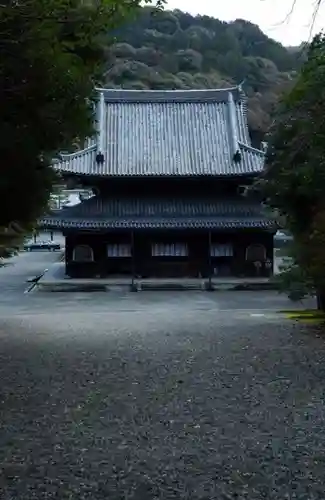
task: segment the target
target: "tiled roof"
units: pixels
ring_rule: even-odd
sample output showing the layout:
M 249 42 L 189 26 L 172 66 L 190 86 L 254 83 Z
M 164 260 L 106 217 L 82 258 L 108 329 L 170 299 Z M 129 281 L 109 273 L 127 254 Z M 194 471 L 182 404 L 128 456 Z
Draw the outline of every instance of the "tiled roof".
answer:
M 50 215 L 39 221 L 40 226 L 48 227 L 89 229 L 122 228 L 203 228 L 216 229 L 223 228 L 227 229 L 236 228 L 270 228 L 274 226 L 274 221 L 270 219 L 264 214 L 261 206 L 241 198 L 230 200 L 174 199 L 165 198 L 161 199 L 139 198 L 102 199 L 98 197 L 94 197 L 71 208 L 63 209 L 60 213 Z
M 117 90 L 98 89 L 99 96 L 97 113 L 98 115 L 99 131 L 91 146 L 71 155 L 64 155 L 61 161 L 54 166 L 60 171 L 80 175 L 128 177 L 133 176 L 221 176 L 259 173 L 262 169 L 264 162 L 264 152 L 251 148 L 247 124 L 246 99 L 239 87 L 229 89 L 211 90 L 181 90 L 165 91 Z M 104 154 L 104 161 L 101 165 L 96 163 L 96 156 L 99 151 Z M 240 151 L 241 161 L 234 161 L 234 154 Z

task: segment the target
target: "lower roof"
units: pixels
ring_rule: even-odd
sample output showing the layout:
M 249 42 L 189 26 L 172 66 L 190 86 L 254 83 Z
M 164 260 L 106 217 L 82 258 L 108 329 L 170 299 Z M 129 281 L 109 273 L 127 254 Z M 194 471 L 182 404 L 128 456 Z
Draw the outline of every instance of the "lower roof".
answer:
M 240 197 L 232 199 L 172 198 L 165 197 L 153 199 L 149 197 L 143 198 L 102 198 L 97 196 L 69 208 L 63 209 L 59 212 L 50 214 L 39 221 L 40 226 L 51 228 L 90 230 L 117 229 L 211 229 L 271 229 L 275 227 L 275 221 L 265 214 L 261 205 Z

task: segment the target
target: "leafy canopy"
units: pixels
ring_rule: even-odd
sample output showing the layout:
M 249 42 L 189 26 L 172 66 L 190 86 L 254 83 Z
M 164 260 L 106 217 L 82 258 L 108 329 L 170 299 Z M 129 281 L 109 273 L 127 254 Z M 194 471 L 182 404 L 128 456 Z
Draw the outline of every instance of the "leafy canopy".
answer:
M 120 87 L 134 89 L 163 89 L 216 88 L 235 85 L 243 82 L 243 87 L 248 98 L 248 116 L 250 132 L 255 146 L 259 147 L 264 134 L 270 125 L 270 116 L 281 92 L 286 88 L 292 85 L 296 70 L 301 66 L 303 55 L 300 50 L 289 50 L 267 36 L 256 26 L 242 19 L 227 23 L 208 16 L 193 16 L 179 10 L 172 11 L 164 10 L 152 15 L 153 9 L 146 6 L 132 22 L 124 24 L 115 31 L 117 41 L 107 50 L 107 64 L 105 74 L 105 82 L 108 87 Z
M 264 193 L 269 204 L 278 210 L 288 228 L 292 232 L 295 242 L 295 260 L 300 268 L 304 282 L 315 290 L 325 290 L 325 261 L 324 257 L 325 239 L 325 53 L 325 36 L 319 35 L 313 41 L 309 50 L 308 59 L 305 63 L 294 87 L 283 99 L 278 115 L 270 135 L 267 159 L 267 168 L 263 184 Z
M 105 59 L 104 46 L 110 41 L 109 33 L 138 10 L 140 0 L 22 0 L 3 0 L 0 11 L 0 122 L 1 130 L 0 153 L 1 162 L 0 191 L 0 242 L 3 255 L 18 226 L 23 231 L 29 228 L 46 207 L 54 178 L 50 164 L 53 157 L 58 151 L 70 148 L 73 143 L 84 140 L 92 131 L 93 111 L 91 99 L 94 86 L 100 82 Z

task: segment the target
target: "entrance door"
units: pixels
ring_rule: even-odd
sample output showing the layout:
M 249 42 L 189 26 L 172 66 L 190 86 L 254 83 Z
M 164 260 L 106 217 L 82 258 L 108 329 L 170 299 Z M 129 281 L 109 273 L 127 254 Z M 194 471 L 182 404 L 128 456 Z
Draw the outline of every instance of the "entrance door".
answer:
M 118 276 L 125 275 L 132 275 L 132 262 L 131 245 L 127 243 L 112 243 L 107 245 L 107 264 L 106 266 L 107 270 L 107 274 L 112 275 Z
M 233 247 L 232 243 L 211 243 L 210 252 L 211 259 L 212 263 L 213 275 L 217 277 L 224 277 L 231 276 L 232 272 L 232 265 L 234 253 Z
M 188 275 L 189 270 L 188 255 L 188 248 L 187 243 L 164 243 L 158 242 L 151 245 L 151 275 L 157 277 L 166 277 L 174 278 Z

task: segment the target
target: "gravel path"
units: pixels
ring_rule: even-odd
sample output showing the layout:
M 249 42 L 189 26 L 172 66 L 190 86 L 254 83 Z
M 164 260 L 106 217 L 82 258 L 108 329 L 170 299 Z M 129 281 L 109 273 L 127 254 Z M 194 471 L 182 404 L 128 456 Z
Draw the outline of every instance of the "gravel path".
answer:
M 323 337 L 275 317 L 253 317 L 226 312 L 170 309 L 164 310 L 161 305 L 159 310 L 121 311 L 104 314 L 61 314 L 59 309 L 51 314 L 19 316 L 0 320 L 0 352 L 1 402 L 0 462 L 2 466 L 2 499 L 144 500 L 281 499 L 324 499 L 325 483 L 325 437 L 324 414 L 325 346 Z

